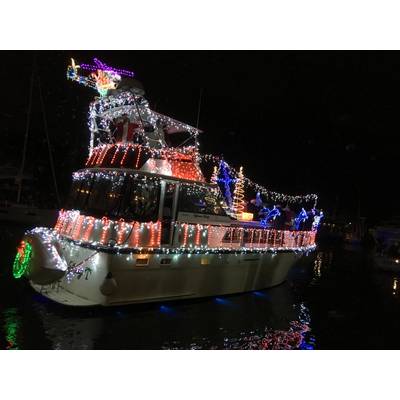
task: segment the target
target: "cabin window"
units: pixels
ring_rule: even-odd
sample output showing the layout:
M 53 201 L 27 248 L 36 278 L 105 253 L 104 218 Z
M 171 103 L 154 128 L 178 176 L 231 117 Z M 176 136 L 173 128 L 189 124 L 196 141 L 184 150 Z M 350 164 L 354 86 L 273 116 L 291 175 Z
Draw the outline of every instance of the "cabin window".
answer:
M 210 188 L 206 187 L 201 187 L 193 185 L 181 185 L 179 196 L 179 211 L 184 212 L 217 215 L 226 215 L 224 210 L 222 207 L 223 201 L 221 196 Z
M 73 183 L 70 197 L 67 203 L 68 208 L 81 210 L 82 213 L 99 218 L 106 216 L 115 219 L 123 218 L 127 221 L 134 221 L 145 222 L 156 221 L 158 216 L 158 210 L 160 186 L 158 181 L 139 177 L 135 178 L 130 176 L 126 176 L 120 175 L 111 179 L 100 174 L 94 174 L 82 180 L 77 180 Z
M 76 209 L 80 210 L 85 209 L 89 196 L 91 192 L 91 179 L 87 180 L 78 180 L 74 181 L 72 186 L 68 203 L 68 208 Z
M 120 203 L 120 208 L 118 214 L 123 216 L 126 220 L 145 221 L 156 221 L 158 217 L 158 212 L 160 189 L 160 185 L 158 181 L 127 177 L 122 188 L 122 200 Z

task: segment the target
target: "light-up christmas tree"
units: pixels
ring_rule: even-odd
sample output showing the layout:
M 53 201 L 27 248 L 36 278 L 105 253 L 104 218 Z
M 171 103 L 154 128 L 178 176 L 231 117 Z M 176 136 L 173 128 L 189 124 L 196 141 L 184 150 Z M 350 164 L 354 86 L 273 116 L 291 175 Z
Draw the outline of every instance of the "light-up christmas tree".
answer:
M 218 182 L 218 174 L 219 170 L 217 166 L 214 166 L 213 172 L 211 177 L 210 179 L 210 183 L 215 184 L 219 183 Z
M 236 181 L 232 205 L 232 209 L 234 216 L 238 219 L 240 219 L 245 207 L 244 196 L 244 184 L 243 167 L 240 167 L 240 168 Z

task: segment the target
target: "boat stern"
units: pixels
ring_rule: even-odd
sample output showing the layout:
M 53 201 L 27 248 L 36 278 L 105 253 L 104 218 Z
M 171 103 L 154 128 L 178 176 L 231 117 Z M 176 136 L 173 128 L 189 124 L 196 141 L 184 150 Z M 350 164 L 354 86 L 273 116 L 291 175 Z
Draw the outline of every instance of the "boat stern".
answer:
M 61 255 L 57 245 L 52 234 L 52 230 L 44 228 L 37 228 L 33 230 L 26 232 L 17 248 L 17 252 L 13 264 L 13 276 L 17 279 L 24 277 L 37 284 L 42 285 L 50 284 L 60 279 L 65 275 L 67 268 L 67 264 Z

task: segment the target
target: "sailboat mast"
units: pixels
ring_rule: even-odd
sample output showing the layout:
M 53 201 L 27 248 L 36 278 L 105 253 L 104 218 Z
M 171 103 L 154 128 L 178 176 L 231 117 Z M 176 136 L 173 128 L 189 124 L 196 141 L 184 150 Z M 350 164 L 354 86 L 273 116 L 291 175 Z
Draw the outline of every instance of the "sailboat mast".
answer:
M 24 141 L 21 166 L 18 175 L 18 186 L 17 199 L 17 203 L 20 203 L 21 197 L 22 188 L 23 174 L 26 158 L 26 154 L 29 132 L 31 116 L 33 89 L 35 68 L 35 64 L 34 62 L 32 69 L 30 84 L 29 98 L 28 102 L 27 119 L 25 134 Z
M 37 78 L 38 79 L 39 93 L 39 94 L 42 110 L 43 121 L 45 134 L 48 147 L 49 156 L 50 164 L 53 180 L 55 191 L 56 197 L 58 204 L 59 207 L 60 205 L 60 201 L 57 183 L 55 172 L 53 157 L 51 149 L 50 141 L 49 136 L 46 116 L 45 112 L 45 108 L 43 98 L 41 84 L 39 74 Z
M 203 87 L 202 89 L 201 87 L 199 95 L 198 108 L 197 116 L 196 127 L 197 129 L 199 126 L 200 114 L 201 108 L 201 104 L 203 91 Z

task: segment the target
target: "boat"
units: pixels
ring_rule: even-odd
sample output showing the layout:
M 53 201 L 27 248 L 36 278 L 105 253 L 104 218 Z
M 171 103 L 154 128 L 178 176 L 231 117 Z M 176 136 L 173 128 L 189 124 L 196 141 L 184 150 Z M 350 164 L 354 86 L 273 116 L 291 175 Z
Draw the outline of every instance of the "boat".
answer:
M 316 209 L 317 195 L 286 195 L 271 191 L 245 177 L 242 168 L 235 169 L 220 157 L 201 154 L 199 148 L 199 129 L 152 110 L 132 72 L 111 67 L 95 58 L 93 64 L 77 64 L 73 59 L 67 69 L 67 78 L 96 90 L 98 94 L 89 107 L 88 127 L 90 132 L 89 153 L 85 166 L 73 174 L 71 193 L 53 228 L 38 227 L 26 232 L 18 248 L 13 267 L 14 278 L 26 278 L 38 293 L 58 303 L 73 306 L 104 306 L 188 299 L 255 291 L 284 283 L 290 269 L 300 257 L 313 251 L 316 247 L 315 239 L 322 213 Z M 256 198 L 245 204 L 245 190 L 256 191 Z M 179 134 L 186 136 L 181 145 L 171 146 L 171 142 Z M 203 164 L 214 164 L 207 179 Z M 283 215 L 290 215 L 289 222 L 281 220 Z M 250 204 L 259 212 L 249 213 Z
M 48 129 L 40 79 L 36 71 L 36 67 L 34 62 L 31 75 L 26 125 L 25 131 L 20 168 L 10 165 L 5 165 L 0 167 L 0 222 L 19 224 L 31 227 L 40 224 L 47 227 L 54 226 L 58 213 L 54 203 L 49 198 L 49 192 L 44 197 L 35 187 L 37 182 L 31 174 L 26 172 L 26 157 L 28 149 L 28 142 L 31 118 L 34 87 L 36 80 L 42 112 L 47 146 L 54 187 L 54 193 L 59 204 L 59 197 Z
M 395 216 L 389 221 L 381 221 L 381 223 L 377 225 L 373 231 L 373 235 L 376 243 L 376 251 L 374 255 L 374 264 L 376 268 L 385 271 L 400 272 L 400 216 Z
M 26 193 L 32 193 L 35 183 L 33 177 L 27 174 L 21 175 L 16 167 L 8 165 L 0 166 L 0 222 L 19 224 L 28 227 L 33 227 L 39 224 L 48 227 L 54 226 L 58 214 L 57 210 L 50 207 L 38 206 L 39 200 L 34 198 L 26 196 Z M 19 191 L 23 186 L 23 190 Z

